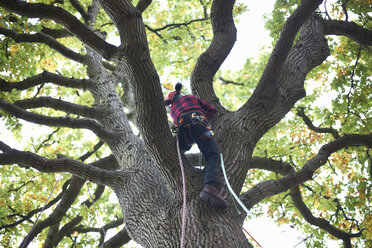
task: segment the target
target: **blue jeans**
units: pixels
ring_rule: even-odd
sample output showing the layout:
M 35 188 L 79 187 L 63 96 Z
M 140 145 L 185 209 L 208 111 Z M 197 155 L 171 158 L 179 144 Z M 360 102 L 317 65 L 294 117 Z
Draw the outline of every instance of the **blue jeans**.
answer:
M 178 132 L 179 144 L 181 150 L 186 151 L 190 150 L 193 144 L 196 143 L 199 149 L 203 155 L 206 161 L 205 169 L 204 185 L 211 185 L 219 189 L 221 185 L 221 171 L 220 166 L 219 153 L 218 149 L 211 132 L 203 122 L 193 121 L 179 128 Z

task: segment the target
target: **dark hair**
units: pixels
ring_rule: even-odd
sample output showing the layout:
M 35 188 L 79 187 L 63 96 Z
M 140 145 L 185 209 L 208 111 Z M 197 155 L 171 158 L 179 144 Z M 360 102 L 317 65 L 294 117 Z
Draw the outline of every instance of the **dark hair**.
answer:
M 175 91 L 180 92 L 182 88 L 182 84 L 179 82 L 177 83 L 176 83 L 175 87 Z

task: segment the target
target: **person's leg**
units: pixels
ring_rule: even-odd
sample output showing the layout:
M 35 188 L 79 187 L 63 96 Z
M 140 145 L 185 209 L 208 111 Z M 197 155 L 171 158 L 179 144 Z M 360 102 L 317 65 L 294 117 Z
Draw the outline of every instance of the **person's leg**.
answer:
M 211 185 L 219 189 L 221 182 L 219 179 L 217 171 L 220 172 L 219 167 L 220 167 L 219 160 L 219 152 L 217 146 L 211 133 L 206 127 L 201 124 L 193 124 L 192 127 L 192 138 L 197 144 L 206 161 L 205 170 L 205 176 L 204 185 Z
M 205 173 L 204 184 L 204 188 L 200 195 L 201 198 L 210 202 L 214 205 L 218 207 L 225 208 L 227 204 L 224 198 L 219 194 L 222 182 L 221 183 L 219 152 L 216 144 L 211 133 L 206 127 L 201 124 L 192 125 L 192 136 L 206 160 Z

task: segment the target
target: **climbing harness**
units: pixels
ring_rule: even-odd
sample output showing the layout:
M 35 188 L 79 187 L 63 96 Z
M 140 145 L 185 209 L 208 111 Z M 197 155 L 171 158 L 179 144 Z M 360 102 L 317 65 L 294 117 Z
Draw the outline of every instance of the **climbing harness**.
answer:
M 184 171 L 180 149 L 179 144 L 179 139 L 177 134 L 177 147 L 178 157 L 180 164 L 182 178 L 183 192 L 183 200 L 182 217 L 181 236 L 181 243 L 180 247 L 183 248 L 184 246 L 185 237 L 186 223 L 187 204 L 186 203 L 186 185 Z
M 221 160 L 221 166 L 226 184 L 229 192 L 232 197 L 233 202 L 238 214 L 242 214 L 241 213 L 237 208 L 235 204 L 234 197 L 235 199 L 246 213 L 248 217 L 249 216 L 252 217 L 252 215 L 248 209 L 246 207 L 241 201 L 232 188 L 228 180 L 226 172 L 224 165 L 223 156 L 221 152 L 220 156 Z M 258 244 L 258 246 L 262 248 L 262 247 L 253 237 L 242 225 L 242 229 Z
M 33 225 L 30 232 L 29 233 L 26 237 L 24 241 L 25 242 L 22 242 L 21 248 L 24 248 L 28 246 L 27 244 L 30 237 L 30 233 L 31 235 L 41 215 L 45 209 L 45 208 L 51 197 L 53 192 L 55 189 L 57 185 L 61 179 L 64 173 L 61 173 L 55 184 L 52 189 L 52 190 L 42 208 Z

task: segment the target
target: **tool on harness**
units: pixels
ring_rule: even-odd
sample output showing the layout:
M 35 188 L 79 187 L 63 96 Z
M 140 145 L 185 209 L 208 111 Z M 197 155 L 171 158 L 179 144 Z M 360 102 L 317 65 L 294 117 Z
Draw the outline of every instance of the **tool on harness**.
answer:
M 200 125 L 204 126 L 206 130 L 202 133 L 205 138 L 211 139 L 213 137 L 213 133 L 209 122 L 203 113 L 196 111 L 191 111 L 189 112 L 183 113 L 180 117 L 178 121 L 178 127 L 173 128 L 171 132 L 179 134 L 182 136 L 183 134 L 185 142 L 186 140 L 187 145 L 191 146 L 196 143 L 195 142 L 193 136 L 192 138 L 191 130 L 192 126 Z

